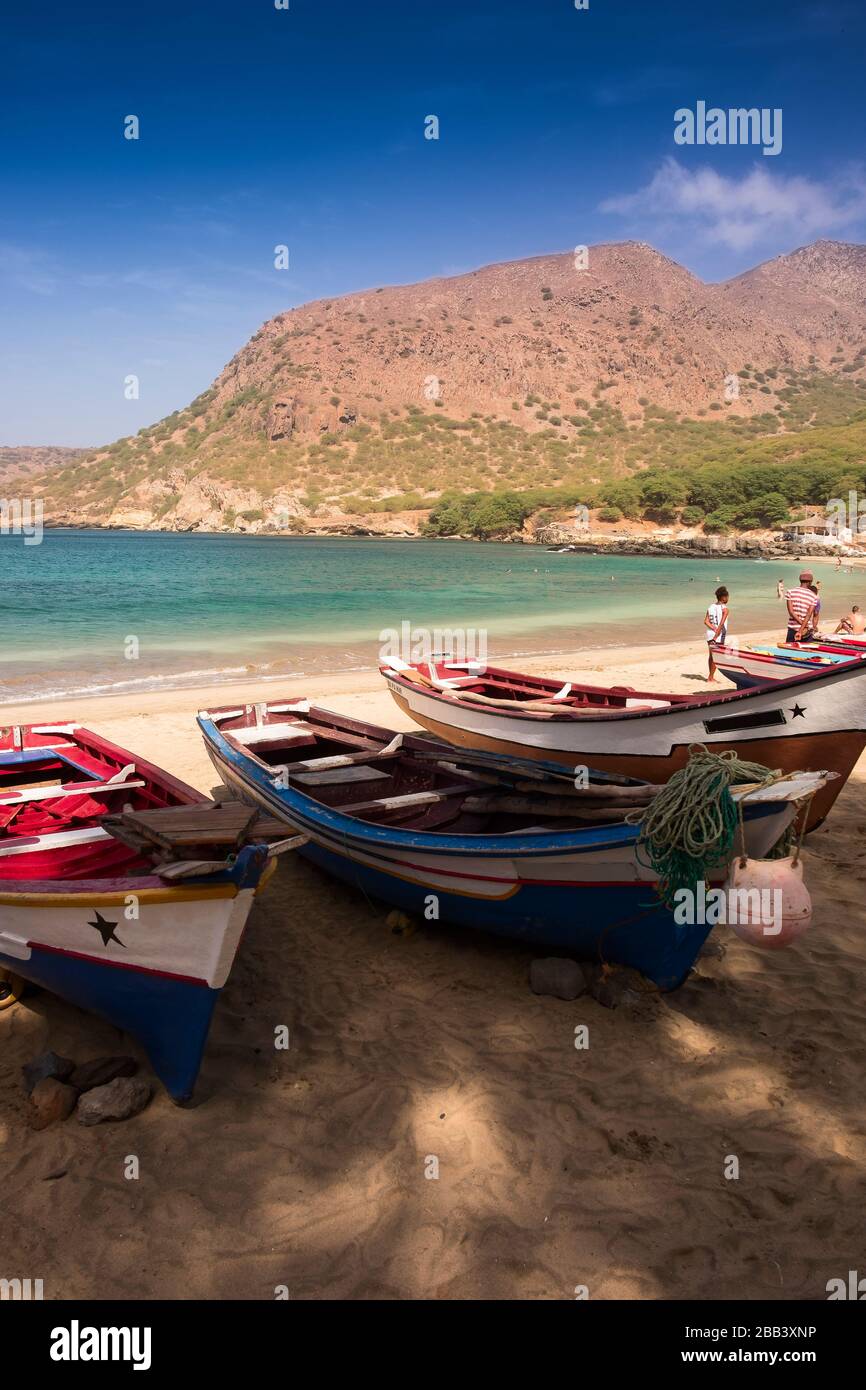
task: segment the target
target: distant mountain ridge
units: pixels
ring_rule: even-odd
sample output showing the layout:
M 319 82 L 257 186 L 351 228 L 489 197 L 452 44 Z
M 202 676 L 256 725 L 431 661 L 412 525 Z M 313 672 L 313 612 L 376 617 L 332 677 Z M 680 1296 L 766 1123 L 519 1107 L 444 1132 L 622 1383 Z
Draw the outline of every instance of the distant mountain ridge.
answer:
M 4 484 L 4 480 L 45 474 L 48 471 L 69 465 L 82 456 L 86 451 L 81 449 L 53 446 L 0 446 L 0 489 Z
M 866 331 L 866 246 L 820 240 L 719 284 L 707 284 L 644 242 L 590 246 L 585 270 L 573 253 L 534 257 L 411 285 L 378 288 L 302 305 L 266 322 L 195 402 L 134 437 L 88 455 L 42 480 L 47 510 L 56 520 L 177 529 L 283 529 L 367 514 L 393 496 L 392 513 L 420 511 L 435 492 L 559 486 L 626 474 L 650 463 L 648 430 L 656 447 L 657 425 L 702 421 L 752 436 L 807 427 L 816 383 L 837 382 L 841 415 L 863 403 Z

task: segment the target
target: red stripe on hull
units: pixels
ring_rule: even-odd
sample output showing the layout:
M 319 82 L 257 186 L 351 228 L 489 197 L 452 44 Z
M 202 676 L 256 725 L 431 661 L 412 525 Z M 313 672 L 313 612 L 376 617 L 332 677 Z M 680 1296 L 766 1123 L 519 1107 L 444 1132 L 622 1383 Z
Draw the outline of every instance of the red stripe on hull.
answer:
M 208 988 L 207 981 L 198 977 L 191 977 L 181 974 L 128 963 L 118 960 L 95 957 L 91 955 L 35 942 L 27 942 L 32 951 L 47 954 L 81 960 L 99 966 L 154 976 Z

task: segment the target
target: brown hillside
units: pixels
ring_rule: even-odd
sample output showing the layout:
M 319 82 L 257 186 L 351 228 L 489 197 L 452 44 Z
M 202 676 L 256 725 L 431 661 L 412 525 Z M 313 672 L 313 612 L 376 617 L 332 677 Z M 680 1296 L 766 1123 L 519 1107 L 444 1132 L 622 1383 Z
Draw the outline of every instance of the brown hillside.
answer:
M 302 306 L 269 320 L 224 368 L 210 389 L 184 410 L 44 481 L 49 512 L 59 520 L 186 528 L 301 526 L 325 509 L 329 517 L 363 511 L 363 499 L 406 493 L 406 508 L 423 506 L 425 494 L 450 489 L 526 488 L 595 479 L 646 465 L 641 430 L 654 420 L 755 421 L 759 434 L 816 422 L 828 377 L 845 387 L 832 423 L 844 419 L 864 377 L 863 343 L 866 338 L 866 248 L 824 241 L 773 260 L 725 284 L 706 284 L 643 242 L 590 247 L 587 270 L 577 269 L 572 253 L 542 256 L 406 286 L 378 288 Z M 738 374 L 740 390 L 725 394 L 728 374 Z

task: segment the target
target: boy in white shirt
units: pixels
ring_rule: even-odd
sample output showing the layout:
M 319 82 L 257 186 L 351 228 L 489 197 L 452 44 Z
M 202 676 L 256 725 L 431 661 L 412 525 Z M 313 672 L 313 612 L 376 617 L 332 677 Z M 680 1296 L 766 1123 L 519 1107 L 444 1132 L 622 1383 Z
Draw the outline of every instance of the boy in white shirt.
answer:
M 715 602 L 708 607 L 704 619 L 705 635 L 708 646 L 708 682 L 714 682 L 716 668 L 713 658 L 712 643 L 724 644 L 727 636 L 727 628 L 729 613 L 728 603 L 729 595 L 728 590 L 723 586 L 716 589 L 715 594 Z

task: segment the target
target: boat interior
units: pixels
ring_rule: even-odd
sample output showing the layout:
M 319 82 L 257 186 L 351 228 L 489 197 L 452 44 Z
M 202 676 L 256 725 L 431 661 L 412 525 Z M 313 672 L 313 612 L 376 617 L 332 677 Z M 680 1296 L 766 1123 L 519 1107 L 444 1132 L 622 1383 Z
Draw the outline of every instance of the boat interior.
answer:
M 231 746 L 275 779 L 275 785 L 300 791 L 322 805 L 368 823 L 418 830 L 471 835 L 563 831 L 623 821 L 626 812 L 645 806 L 659 788 L 647 783 L 603 773 L 589 773 L 586 786 L 561 767 L 454 748 L 427 735 L 398 734 L 300 703 L 261 705 L 207 713 Z
M 857 652 L 812 650 L 805 646 L 790 644 L 769 644 L 750 644 L 741 649 L 747 654 L 752 653 L 789 661 L 797 665 L 824 666 L 828 667 L 863 659 Z
M 719 697 L 715 692 L 692 694 L 665 694 L 641 691 L 625 686 L 596 687 L 490 668 L 477 669 L 477 663 L 440 661 L 413 665 L 394 661 L 391 666 L 382 668 L 384 676 L 399 677 L 459 701 L 512 709 L 519 705 L 521 712 L 543 719 L 599 715 L 615 712 L 646 713 L 679 705 L 696 705 L 718 701 Z
M 141 774 L 134 762 L 125 763 L 109 757 L 87 739 L 86 731 L 47 729 L 42 734 L 20 725 L 0 729 L 0 843 L 46 836 L 66 831 L 96 828 L 107 814 L 129 806 L 138 809 L 161 807 L 177 801 L 170 789 Z

